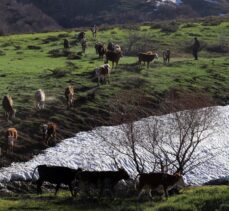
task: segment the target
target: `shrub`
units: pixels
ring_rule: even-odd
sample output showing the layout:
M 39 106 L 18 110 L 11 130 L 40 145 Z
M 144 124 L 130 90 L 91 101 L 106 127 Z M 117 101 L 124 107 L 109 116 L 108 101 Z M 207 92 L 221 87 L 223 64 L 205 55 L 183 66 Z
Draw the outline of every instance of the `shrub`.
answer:
M 220 53 L 225 53 L 229 52 L 229 48 L 226 46 L 225 46 L 218 44 L 213 44 L 215 45 L 211 45 L 206 48 L 207 50 L 207 51 L 211 52 Z
M 5 54 L 5 52 L 1 50 L 0 51 L 0 56 L 4 56 Z
M 161 32 L 168 33 L 172 33 L 176 32 L 179 28 L 179 25 L 174 22 L 172 22 L 170 23 L 161 25 Z
M 68 50 L 58 49 L 52 49 L 54 50 L 50 50 L 48 53 L 50 56 L 55 58 L 60 57 L 65 57 L 70 56 L 68 55 L 72 53 Z
M 30 50 L 40 50 L 42 48 L 40 46 L 36 46 L 30 45 L 26 47 Z
M 197 25 L 194 23 L 189 23 L 185 24 L 181 27 L 184 28 L 188 28 L 195 27 Z
M 66 75 L 71 73 L 71 71 L 70 70 L 58 69 L 53 69 L 55 70 L 50 70 L 52 74 L 54 77 L 59 77 L 57 78 L 62 77 L 66 76 Z

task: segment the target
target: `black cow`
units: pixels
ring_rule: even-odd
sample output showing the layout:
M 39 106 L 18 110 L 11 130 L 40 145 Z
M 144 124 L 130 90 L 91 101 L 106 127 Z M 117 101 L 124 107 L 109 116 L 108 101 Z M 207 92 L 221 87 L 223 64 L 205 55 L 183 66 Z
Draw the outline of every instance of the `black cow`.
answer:
M 55 195 L 56 195 L 59 189 L 61 184 L 68 185 L 70 191 L 73 197 L 74 195 L 72 185 L 73 182 L 76 181 L 77 177 L 77 174 L 83 170 L 79 168 L 77 170 L 66 167 L 54 166 L 40 165 L 35 168 L 33 174 L 32 179 L 33 181 L 34 172 L 35 174 L 36 168 L 38 170 L 39 178 L 37 181 L 37 194 L 42 193 L 42 191 L 41 187 L 44 181 L 46 181 L 56 185 L 55 191 Z
M 122 169 L 118 169 L 118 171 L 83 171 L 78 173 L 79 184 L 80 190 L 86 189 L 90 187 L 93 187 L 99 190 L 99 197 L 101 197 L 104 191 L 104 190 L 108 190 L 111 194 L 113 194 L 115 185 L 122 179 L 127 180 L 131 178 L 129 176 L 125 169 L 121 168 Z

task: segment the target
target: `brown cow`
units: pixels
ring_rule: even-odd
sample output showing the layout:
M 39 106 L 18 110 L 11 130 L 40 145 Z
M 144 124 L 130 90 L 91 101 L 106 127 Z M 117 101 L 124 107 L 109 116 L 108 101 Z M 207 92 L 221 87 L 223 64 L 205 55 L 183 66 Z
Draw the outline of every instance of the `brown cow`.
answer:
M 167 50 L 163 51 L 163 60 L 165 65 L 166 63 L 169 64 L 170 62 L 170 58 L 171 52 L 168 48 Z
M 157 190 L 163 188 L 166 198 L 168 197 L 168 190 L 172 189 L 175 185 L 184 186 L 184 182 L 183 178 L 180 173 L 176 173 L 173 175 L 168 174 L 164 173 L 142 173 L 138 175 L 138 180 L 139 178 L 138 185 L 136 182 L 136 189 L 137 189 L 139 193 L 138 195 L 138 199 L 140 199 L 141 195 L 144 193 L 148 190 L 149 191 L 149 195 L 152 199 L 151 191 L 153 190 Z
M 116 68 L 117 67 L 120 59 L 122 57 L 122 53 L 121 52 L 111 51 L 107 51 L 106 54 L 106 59 L 105 63 L 108 63 L 108 61 L 112 61 L 112 68 L 114 68 L 114 63 Z
M 12 153 L 13 151 L 15 142 L 17 141 L 18 137 L 18 133 L 16 129 L 14 128 L 8 128 L 6 132 L 5 133 L 5 137 L 7 149 L 6 151 L 8 152 L 9 149 Z
M 15 118 L 16 111 L 17 110 L 13 109 L 13 102 L 12 97 L 7 95 L 6 97 L 5 95 L 2 101 L 2 104 L 3 108 L 5 111 L 5 116 L 8 122 L 9 118 Z
M 103 65 L 102 65 L 98 68 L 95 70 L 95 73 L 97 77 L 98 81 L 98 85 L 100 85 L 102 79 L 103 82 L 106 82 L 106 77 L 109 84 L 110 82 L 110 78 L 111 68 L 109 64 L 105 64 Z
M 43 138 L 44 143 L 49 144 L 50 139 L 54 139 L 54 141 L 56 140 L 56 136 L 57 126 L 55 123 L 47 123 L 49 124 L 45 124 L 41 125 L 42 132 Z
M 140 65 L 143 61 L 144 63 L 147 62 L 147 68 L 149 68 L 149 66 L 150 62 L 151 62 L 156 58 L 158 58 L 158 54 L 156 53 L 154 53 L 150 51 L 149 51 L 145 53 L 139 53 L 138 56 L 139 61 L 138 62 Z
M 69 108 L 73 106 L 74 102 L 74 87 L 72 86 L 68 86 L 65 90 L 65 95 L 67 102 L 67 107 Z

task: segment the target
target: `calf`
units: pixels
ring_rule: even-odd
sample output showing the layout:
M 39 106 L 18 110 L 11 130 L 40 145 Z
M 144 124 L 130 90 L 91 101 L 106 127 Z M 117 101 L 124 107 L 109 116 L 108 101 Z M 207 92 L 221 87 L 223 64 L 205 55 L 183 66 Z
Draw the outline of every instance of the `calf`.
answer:
M 8 152 L 9 149 L 12 153 L 13 151 L 14 145 L 18 138 L 18 133 L 16 129 L 14 128 L 8 128 L 6 132 L 5 133 L 5 137 L 7 149 L 6 151 Z
M 39 110 L 44 109 L 45 107 L 45 97 L 46 99 L 45 93 L 42 89 L 38 89 L 35 93 L 36 108 Z
M 56 184 L 55 193 L 56 196 L 59 189 L 61 184 L 68 185 L 70 191 L 72 196 L 74 196 L 73 189 L 72 184 L 73 186 L 73 183 L 76 179 L 77 178 L 77 174 L 81 172 L 83 170 L 79 168 L 76 170 L 66 167 L 54 166 L 40 165 L 36 167 L 33 172 L 32 179 L 32 181 L 36 170 L 37 168 L 38 172 L 39 178 L 37 181 L 37 194 L 42 193 L 42 191 L 41 187 L 45 180 L 46 181 L 50 183 L 55 184 Z
M 163 60 L 165 65 L 166 63 L 169 64 L 170 62 L 170 57 L 171 53 L 169 49 L 168 49 L 164 51 L 163 52 Z
M 49 124 L 45 124 L 41 125 L 42 132 L 43 138 L 43 142 L 47 144 L 49 144 L 49 141 L 52 139 L 54 139 L 55 142 L 56 138 L 56 134 L 57 128 L 56 124 L 52 123 L 47 123 Z
M 5 111 L 5 116 L 8 122 L 9 118 L 15 118 L 16 111 L 17 110 L 13 109 L 13 102 L 12 97 L 7 95 L 6 97 L 5 95 L 2 101 L 2 104 L 3 108 Z
M 67 107 L 69 108 L 73 106 L 74 102 L 74 87 L 72 86 L 68 86 L 65 90 L 65 95 L 67 102 Z
M 100 43 L 96 43 L 95 46 L 96 54 L 100 55 L 99 56 L 99 58 L 103 58 L 106 53 L 106 48 L 104 44 Z
M 79 184 L 79 186 L 80 190 L 84 190 L 88 188 L 89 187 L 93 187 L 99 190 L 99 197 L 102 196 L 103 193 L 105 189 L 109 191 L 110 191 L 111 194 L 113 194 L 115 185 L 121 180 L 123 179 L 125 180 L 129 180 L 130 178 L 128 174 L 125 169 L 121 168 L 117 170 L 119 171 L 83 171 L 78 174 Z
M 166 198 L 168 197 L 168 190 L 172 189 L 173 187 L 177 185 L 184 186 L 184 182 L 182 176 L 178 173 L 171 175 L 164 173 L 142 173 L 138 175 L 139 180 L 137 185 L 137 182 L 136 184 L 136 188 L 138 191 L 139 192 L 138 199 L 140 199 L 141 195 L 147 190 L 149 191 L 149 195 L 152 199 L 151 191 L 156 190 L 163 188 Z
M 101 80 L 106 82 L 106 77 L 109 84 L 110 82 L 110 77 L 111 69 L 109 64 L 105 64 L 103 65 L 102 65 L 98 68 L 95 70 L 95 73 L 97 77 L 98 81 L 98 85 L 100 85 L 101 81 Z
M 143 61 L 144 63 L 147 62 L 147 68 L 149 68 L 149 66 L 150 62 L 151 62 L 156 58 L 158 58 L 158 54 L 156 53 L 152 53 L 151 51 L 144 53 L 139 53 L 138 56 L 139 61 L 138 62 L 140 65 Z

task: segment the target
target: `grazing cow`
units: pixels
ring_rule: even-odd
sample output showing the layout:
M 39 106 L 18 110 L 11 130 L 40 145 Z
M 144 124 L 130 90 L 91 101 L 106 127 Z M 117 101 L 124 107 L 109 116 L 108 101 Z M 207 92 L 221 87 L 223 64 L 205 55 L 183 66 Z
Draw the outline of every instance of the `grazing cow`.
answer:
M 85 40 L 86 33 L 84 32 L 80 32 L 77 37 L 78 41 L 81 42 L 84 38 Z
M 39 178 L 37 181 L 37 194 L 42 193 L 42 191 L 41 187 L 45 180 L 46 181 L 50 183 L 55 184 L 56 184 L 55 192 L 55 196 L 56 195 L 59 189 L 61 184 L 68 185 L 70 191 L 72 196 L 74 196 L 73 189 L 73 187 L 72 186 L 74 181 L 76 181 L 77 175 L 79 173 L 83 170 L 79 168 L 76 170 L 66 167 L 55 166 L 39 165 L 33 170 L 32 181 L 36 170 L 37 169 L 38 170 Z
M 138 56 L 139 61 L 138 62 L 140 65 L 143 61 L 144 63 L 147 62 L 147 68 L 149 68 L 149 66 L 150 62 L 151 62 L 156 58 L 158 58 L 158 54 L 156 53 L 152 53 L 151 51 L 144 53 L 139 53 Z
M 69 49 L 70 48 L 70 44 L 68 40 L 69 39 L 64 39 L 64 47 L 65 49 Z
M 10 150 L 12 153 L 13 151 L 14 145 L 18 138 L 18 133 L 16 129 L 14 128 L 8 128 L 6 132 L 5 133 L 5 137 L 6 141 L 7 151 Z
M 65 95 L 67 102 L 67 107 L 69 108 L 73 106 L 74 102 L 74 87 L 72 86 L 68 86 L 65 90 Z
M 106 48 L 104 44 L 100 43 L 96 43 L 95 46 L 96 54 L 100 55 L 99 56 L 99 58 L 103 58 L 106 53 Z
M 5 95 L 2 101 L 2 105 L 5 112 L 5 116 L 8 122 L 9 118 L 13 119 L 11 118 L 15 118 L 16 111 L 17 110 L 13 109 L 13 102 L 12 97 L 7 95 L 6 97 Z
M 140 199 L 141 195 L 147 190 L 149 191 L 149 195 L 152 199 L 151 191 L 156 190 L 163 188 L 166 198 L 168 197 L 168 191 L 172 189 L 173 187 L 177 185 L 184 186 L 184 181 L 181 175 L 182 174 L 176 173 L 173 175 L 168 174 L 164 173 L 142 173 L 138 175 L 138 178 L 139 180 L 136 184 L 136 188 L 138 191 L 139 192 L 138 199 Z
M 108 61 L 112 61 L 112 70 L 114 67 L 114 63 L 116 68 L 117 67 L 120 59 L 122 57 L 122 53 L 121 52 L 107 51 L 106 54 L 106 59 L 105 63 L 108 63 Z
M 47 124 L 42 124 L 41 126 L 43 138 L 43 142 L 47 144 L 49 144 L 50 139 L 54 139 L 55 142 L 56 139 L 57 125 L 53 123 L 49 123 Z
M 87 47 L 87 42 L 85 38 L 84 38 L 80 41 L 81 43 L 82 53 L 83 51 L 84 55 Z
M 91 187 L 99 190 L 99 198 L 104 192 L 104 190 L 106 190 L 113 194 L 115 185 L 121 180 L 129 180 L 130 178 L 128 174 L 125 169 L 121 168 L 117 170 L 119 171 L 83 171 L 78 174 L 79 184 L 79 186 L 80 190 L 84 190 L 85 191 L 89 188 Z
M 167 50 L 163 51 L 163 60 L 165 65 L 166 63 L 169 64 L 170 62 L 170 58 L 171 52 L 168 48 Z
M 100 85 L 102 79 L 103 82 L 106 82 L 106 77 L 108 82 L 110 85 L 110 78 L 111 68 L 109 64 L 105 64 L 103 65 L 102 65 L 98 68 L 95 70 L 95 73 L 97 77 L 98 81 L 98 85 Z
M 46 99 L 45 93 L 42 89 L 38 89 L 35 93 L 36 108 L 39 110 L 44 109 L 45 107 L 45 97 Z

